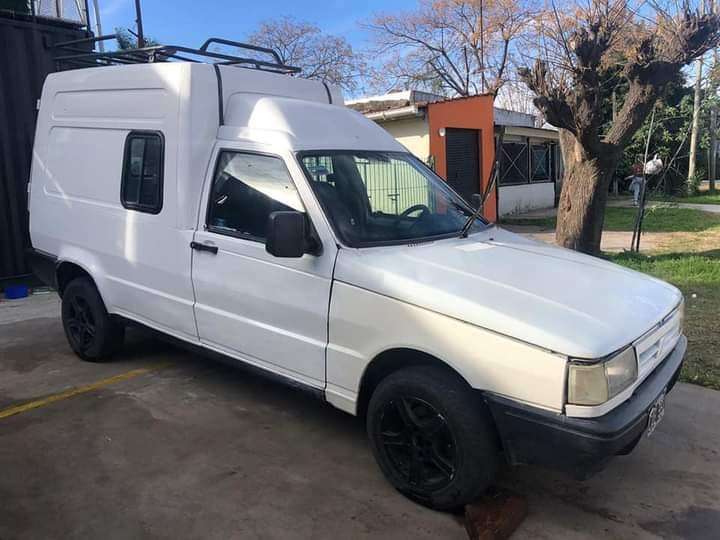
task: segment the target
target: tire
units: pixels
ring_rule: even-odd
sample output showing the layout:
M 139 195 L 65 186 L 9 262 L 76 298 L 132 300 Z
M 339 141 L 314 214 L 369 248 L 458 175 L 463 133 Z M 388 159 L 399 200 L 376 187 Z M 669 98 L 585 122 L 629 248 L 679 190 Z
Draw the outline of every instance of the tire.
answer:
M 108 313 L 100 296 L 93 282 L 88 277 L 80 277 L 72 280 L 63 290 L 61 311 L 63 326 L 68 343 L 76 354 L 84 360 L 95 362 L 104 360 L 117 350 L 122 344 L 124 337 L 124 326 L 113 320 Z
M 414 366 L 393 372 L 379 383 L 369 402 L 367 416 L 367 429 L 376 461 L 391 484 L 410 499 L 437 510 L 452 510 L 474 501 L 491 485 L 497 474 L 500 449 L 495 429 L 486 406 L 463 380 L 444 369 L 433 366 Z

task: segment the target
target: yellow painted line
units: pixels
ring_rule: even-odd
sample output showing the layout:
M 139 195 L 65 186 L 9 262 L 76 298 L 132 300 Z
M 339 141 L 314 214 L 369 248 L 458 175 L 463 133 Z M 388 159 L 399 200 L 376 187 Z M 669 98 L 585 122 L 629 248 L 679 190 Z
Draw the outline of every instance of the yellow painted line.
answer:
M 104 387 L 138 377 L 166 367 L 171 364 L 164 364 L 145 368 L 139 368 L 85 385 L 79 386 L 60 393 L 51 395 L 44 398 L 16 406 L 0 411 L 0 419 L 6 418 L 21 413 L 72 397 L 86 393 Z

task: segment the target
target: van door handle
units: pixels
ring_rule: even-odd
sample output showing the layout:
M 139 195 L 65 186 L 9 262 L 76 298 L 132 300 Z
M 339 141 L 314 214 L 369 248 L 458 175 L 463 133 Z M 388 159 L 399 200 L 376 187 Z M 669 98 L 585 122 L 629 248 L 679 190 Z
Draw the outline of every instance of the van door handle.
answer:
M 218 246 L 198 242 L 192 241 L 189 246 L 193 249 L 201 251 L 206 251 L 217 255 L 218 250 Z

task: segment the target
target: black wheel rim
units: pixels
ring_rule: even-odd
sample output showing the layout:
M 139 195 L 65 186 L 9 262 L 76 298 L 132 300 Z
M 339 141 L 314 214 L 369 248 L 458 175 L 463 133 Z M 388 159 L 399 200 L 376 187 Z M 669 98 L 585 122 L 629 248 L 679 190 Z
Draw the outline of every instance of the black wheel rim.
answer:
M 443 488 L 450 484 L 454 478 L 457 467 L 456 444 L 451 430 L 446 420 L 434 407 L 424 400 L 413 397 L 403 397 L 390 400 L 381 411 L 380 426 L 380 442 L 398 476 L 408 483 L 411 488 L 420 492 L 435 491 Z
M 96 327 L 94 318 L 90 307 L 86 300 L 79 296 L 74 296 L 69 299 L 69 303 L 67 313 L 67 324 L 69 332 L 73 340 L 80 348 L 84 349 L 88 347 L 92 341 L 96 333 Z

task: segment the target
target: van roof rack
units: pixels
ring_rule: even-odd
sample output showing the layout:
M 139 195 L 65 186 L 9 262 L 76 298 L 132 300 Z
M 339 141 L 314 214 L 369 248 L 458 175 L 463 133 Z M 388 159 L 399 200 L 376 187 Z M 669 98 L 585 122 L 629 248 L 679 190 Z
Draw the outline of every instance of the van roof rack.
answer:
M 229 65 L 285 74 L 295 74 L 301 72 L 300 68 L 284 64 L 277 52 L 272 49 L 221 38 L 212 37 L 206 40 L 199 49 L 175 45 L 155 45 L 138 48 L 98 52 L 94 50 L 96 43 L 117 38 L 115 34 L 100 36 L 61 42 L 52 46 L 57 52 L 55 58 L 58 71 L 89 67 L 177 61 L 186 62 L 209 63 L 220 65 Z M 232 55 L 209 50 L 211 45 L 227 45 L 241 50 L 270 55 L 268 59 Z M 93 49 L 87 49 L 90 44 Z

